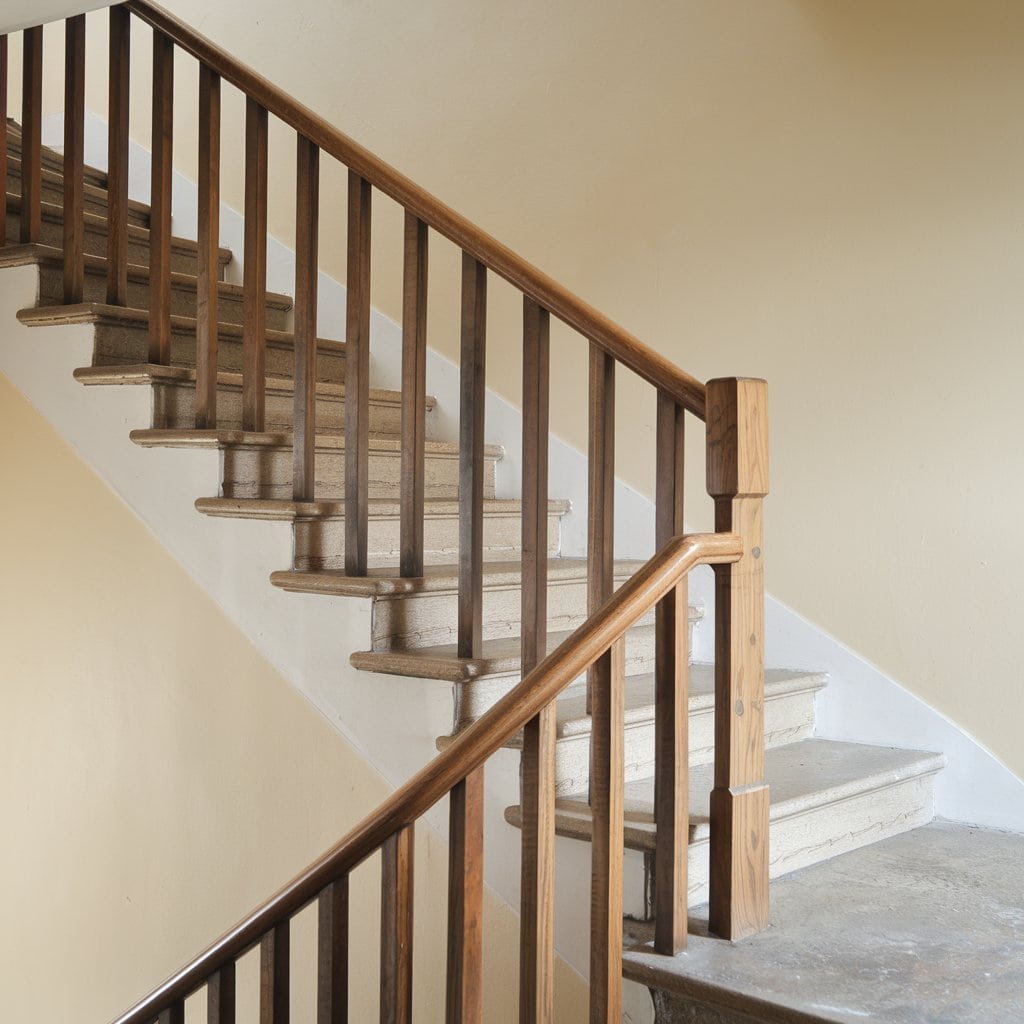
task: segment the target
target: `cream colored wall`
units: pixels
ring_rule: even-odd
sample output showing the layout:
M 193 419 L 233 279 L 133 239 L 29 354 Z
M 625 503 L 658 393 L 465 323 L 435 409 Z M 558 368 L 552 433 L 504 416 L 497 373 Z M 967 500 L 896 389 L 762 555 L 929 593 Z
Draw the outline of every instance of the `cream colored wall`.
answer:
M 4 817 L 0 872 L 5 881 L 0 930 L 0 981 L 6 1021 L 110 1020 L 326 848 L 386 795 L 388 788 L 374 770 L 257 652 L 127 508 L 0 375 L 0 470 L 5 496 L 0 546 L 0 643 L 5 711 L 0 729 L 0 803 Z M 443 1016 L 446 845 L 428 829 L 420 829 L 417 852 L 417 1020 L 434 1021 Z M 378 872 L 374 862 L 353 876 L 353 1020 L 373 1020 L 376 982 Z M 486 907 L 488 1019 L 515 1020 L 516 979 L 510 952 L 518 938 L 517 918 L 489 892 Z M 295 1020 L 311 1019 L 313 922 L 307 912 L 296 924 L 293 943 Z M 558 992 L 564 1019 L 578 1019 L 586 994 L 581 979 L 559 963 Z M 239 979 L 241 1005 L 254 1012 L 255 956 L 248 956 Z

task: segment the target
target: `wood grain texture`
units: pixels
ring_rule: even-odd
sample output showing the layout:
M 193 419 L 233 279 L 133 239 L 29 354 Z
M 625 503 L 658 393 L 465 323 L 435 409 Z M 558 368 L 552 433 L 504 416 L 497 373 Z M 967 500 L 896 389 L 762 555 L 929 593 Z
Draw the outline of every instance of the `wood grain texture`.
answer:
M 415 577 L 423 575 L 425 464 L 427 275 L 428 271 L 428 228 L 424 222 L 409 213 L 405 215 L 404 247 L 402 348 L 401 471 L 400 522 L 400 572 L 403 577 Z
M 478 768 L 452 789 L 450 797 L 449 845 L 446 1024 L 483 1024 L 483 929 L 484 842 L 483 828 L 484 768 Z
M 669 394 L 702 420 L 704 418 L 705 386 L 610 319 L 340 131 L 161 7 L 146 0 L 128 0 L 127 8 L 175 40 L 178 45 L 218 71 L 222 77 L 269 109 L 272 113 L 449 240 L 657 388 Z
M 207 985 L 207 1024 L 235 1024 L 236 1016 L 236 972 L 234 962 L 229 962 L 211 977 Z
M 388 838 L 381 847 L 382 867 L 380 995 L 380 1024 L 411 1024 L 412 1012 L 414 849 L 414 826 L 410 823 Z
M 708 490 L 714 499 L 716 531 L 730 531 L 743 538 L 743 554 L 739 562 L 716 568 L 716 631 L 715 784 L 710 803 L 710 929 L 733 941 L 768 927 L 769 799 L 764 769 L 764 605 L 762 507 L 768 488 L 767 388 L 763 381 L 731 378 L 708 382 L 707 470 Z
M 243 395 L 242 428 L 249 431 L 263 431 L 265 426 L 266 356 L 266 293 L 268 170 L 268 114 L 265 108 L 250 98 L 246 101 L 243 290 Z
M 592 716 L 590 782 L 592 818 L 591 950 L 590 963 L 590 1024 L 610 1024 L 621 1020 L 624 786 L 625 641 L 620 637 L 599 661 L 608 665 L 596 674 L 592 694 Z
M 655 858 L 655 951 L 674 956 L 686 947 L 688 915 L 688 838 L 689 834 L 688 785 L 689 658 L 688 581 L 684 579 L 656 606 L 655 631 L 655 785 L 654 808 L 657 831 Z M 656 550 L 684 531 L 684 433 L 685 411 L 669 395 L 657 395 L 656 436 Z
M 463 254 L 462 275 L 460 382 L 459 485 L 459 584 L 458 607 L 458 656 L 464 658 L 479 657 L 482 651 L 483 583 L 483 530 L 485 383 L 487 271 L 485 266 L 468 254 Z
M 42 26 L 24 29 L 23 36 L 21 153 L 22 165 L 21 182 L 22 192 L 20 230 L 20 242 L 25 243 L 39 242 L 41 227 L 41 146 L 43 31 Z
M 197 328 L 195 425 L 197 429 L 214 429 L 217 424 L 217 377 L 219 242 L 221 97 L 219 76 L 208 67 L 199 68 L 198 161 Z
M 347 1024 L 349 979 L 348 960 L 349 932 L 349 881 L 347 875 L 330 884 L 318 897 L 317 1024 Z
M 8 79 L 9 66 L 8 61 L 8 37 L 0 34 L 0 189 L 5 198 L 8 191 L 8 160 L 7 156 L 8 136 L 7 126 L 9 110 Z M 7 244 L 7 205 L 6 198 L 0 205 L 0 248 Z
M 85 15 L 81 14 L 67 19 L 65 23 L 65 70 L 62 239 L 63 243 L 63 295 L 65 305 L 82 302 L 84 288 L 84 145 L 85 117 Z
M 293 478 L 293 501 L 313 501 L 315 496 L 316 373 L 319 187 L 319 149 L 300 135 L 297 139 L 296 210 L 296 271 L 294 328 Z
M 128 174 L 129 170 L 129 113 L 131 16 L 125 7 L 118 5 L 109 9 L 108 120 L 107 231 L 107 304 L 127 306 L 128 221 L 129 215 Z
M 277 924 L 260 940 L 260 1024 L 288 1024 L 290 1009 L 290 921 L 286 919 Z
M 174 47 L 170 39 L 154 30 L 153 43 L 151 177 L 149 324 L 149 363 L 170 365 L 170 245 L 171 233 Z
M 348 576 L 366 576 L 368 556 L 369 386 L 370 341 L 369 332 L 371 294 L 370 267 L 372 187 L 369 182 L 351 171 L 348 178 L 348 230 L 345 418 L 345 569 Z

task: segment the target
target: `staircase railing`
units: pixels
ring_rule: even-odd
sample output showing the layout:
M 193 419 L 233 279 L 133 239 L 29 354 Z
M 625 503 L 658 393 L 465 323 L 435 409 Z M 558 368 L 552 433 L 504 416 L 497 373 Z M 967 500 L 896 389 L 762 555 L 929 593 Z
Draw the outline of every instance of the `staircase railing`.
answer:
M 344 1020 L 347 872 L 379 848 L 383 854 L 382 1017 L 390 1022 L 410 1019 L 413 822 L 435 802 L 450 793 L 449 1022 L 480 1019 L 483 764 L 513 733 L 523 729 L 522 781 L 521 1021 L 548 1021 L 552 1017 L 555 696 L 586 670 L 592 733 L 591 801 L 594 813 L 591 1020 L 615 1019 L 621 962 L 622 726 L 624 634 L 640 615 L 655 607 L 655 910 L 655 949 L 673 955 L 685 945 L 687 920 L 688 571 L 697 563 L 716 566 L 716 748 L 711 813 L 710 926 L 723 937 L 738 938 L 767 925 L 768 803 L 764 776 L 762 500 L 767 491 L 767 413 L 764 381 L 730 378 L 702 384 L 230 55 L 148 0 L 132 0 L 110 9 L 106 296 L 109 304 L 128 303 L 128 121 L 132 14 L 153 28 L 151 206 L 149 268 L 149 361 L 168 365 L 171 357 L 171 193 L 175 47 L 199 61 L 199 195 L 196 326 L 196 429 L 216 429 L 221 81 L 246 95 L 242 426 L 246 431 L 264 431 L 268 117 L 276 117 L 296 132 L 296 264 L 294 330 L 293 497 L 298 503 L 315 500 L 319 160 L 321 152 L 348 168 L 348 247 L 345 409 L 345 572 L 360 577 L 368 568 L 370 223 L 375 190 L 404 209 L 400 520 L 400 574 L 422 576 L 424 560 L 426 301 L 430 232 L 451 240 L 462 252 L 458 612 L 458 655 L 470 659 L 482 655 L 485 332 L 488 273 L 504 278 L 523 294 L 522 683 L 329 853 L 119 1021 L 180 1021 L 184 996 L 208 984 L 211 1022 L 233 1019 L 233 961 L 256 942 L 261 945 L 263 1021 L 280 1024 L 287 1019 L 288 918 L 313 899 L 320 900 L 321 1020 Z M 588 622 L 551 655 L 546 654 L 549 330 L 552 315 L 580 334 L 589 346 Z M 656 557 L 613 596 L 615 387 L 619 365 L 654 386 L 657 397 Z M 84 14 L 66 20 L 63 259 L 65 302 L 83 299 Z M 41 221 L 42 28 L 24 31 L 19 242 L 39 243 Z M 706 421 L 708 490 L 715 502 L 715 535 L 682 537 L 685 415 Z M 6 155 L 7 39 L 0 36 L 0 152 Z

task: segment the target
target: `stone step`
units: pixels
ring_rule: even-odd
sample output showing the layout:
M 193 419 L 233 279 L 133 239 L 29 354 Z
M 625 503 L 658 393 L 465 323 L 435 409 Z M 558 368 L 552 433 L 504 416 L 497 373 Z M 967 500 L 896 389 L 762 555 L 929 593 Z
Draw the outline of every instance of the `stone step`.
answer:
M 316 572 L 278 571 L 270 577 L 275 586 L 293 592 L 369 598 L 372 602 L 371 646 L 374 651 L 406 650 L 452 643 L 457 639 L 458 605 L 458 567 L 454 565 L 427 566 L 422 578 L 399 578 L 393 568 L 375 570 L 362 577 L 348 577 L 342 572 Z M 521 623 L 521 565 L 519 561 L 484 562 L 482 624 L 484 639 L 491 640 L 519 636 Z M 548 562 L 547 608 L 549 628 L 554 631 L 573 631 L 587 618 L 587 561 L 557 558 Z M 623 584 L 643 563 L 623 560 L 615 564 L 615 585 Z M 653 613 L 640 622 L 653 621 Z
M 287 499 L 292 497 L 292 438 L 289 432 L 249 432 L 238 430 L 165 430 L 144 429 L 132 431 L 131 440 L 144 447 L 217 448 L 223 452 L 221 497 L 234 498 Z M 400 439 L 385 435 L 370 435 L 368 495 L 372 498 L 398 498 L 400 493 Z M 426 441 L 425 498 L 456 498 L 458 494 L 459 453 L 457 444 L 437 441 Z M 338 500 L 344 496 L 344 437 L 339 434 L 317 435 L 315 447 L 316 494 L 319 500 Z M 503 451 L 500 446 L 485 446 L 484 498 L 494 498 L 495 466 Z
M 292 523 L 294 542 L 294 568 L 303 571 L 341 570 L 344 564 L 344 506 L 342 502 L 302 503 L 248 499 L 204 498 L 196 501 L 198 511 L 213 516 L 284 521 Z M 517 500 L 490 499 L 484 502 L 484 557 L 486 561 L 508 560 L 521 554 L 521 503 Z M 458 502 L 446 499 L 433 499 L 424 502 L 424 564 L 435 565 L 452 563 L 458 554 Z M 400 557 L 399 502 L 393 499 L 377 499 L 370 502 L 368 531 L 369 562 L 372 567 L 397 566 Z M 555 558 L 559 553 L 560 519 L 569 509 L 569 502 L 550 501 L 548 518 L 548 555 Z
M 104 258 L 107 253 L 107 213 L 87 212 L 83 218 L 84 232 L 83 241 L 85 254 Z M 40 243 L 59 251 L 63 250 L 63 207 L 45 200 L 41 205 Z M 170 246 L 172 273 L 197 274 L 198 247 L 196 241 L 172 236 Z M 147 228 L 131 223 L 128 229 L 128 260 L 131 265 L 148 267 L 150 260 L 150 233 Z M 8 193 L 6 197 L 7 216 L 6 236 L 8 245 L 19 244 L 21 197 Z M 222 247 L 219 251 L 218 276 L 223 278 L 225 267 L 232 261 L 232 252 Z
M 71 306 L 60 305 L 31 308 L 18 312 L 19 321 L 29 326 L 48 326 L 70 324 L 93 324 L 95 339 L 93 362 L 94 367 L 113 367 L 145 363 L 148 358 L 148 314 L 145 310 L 94 303 L 85 303 Z M 171 316 L 171 365 L 175 367 L 195 367 L 196 321 L 194 316 Z M 266 333 L 266 366 L 268 377 L 291 378 L 294 364 L 293 334 L 272 330 Z M 340 384 L 345 380 L 345 342 L 318 338 L 317 376 L 319 381 Z M 218 365 L 222 371 L 238 373 L 242 367 L 242 329 L 240 325 L 220 323 L 218 333 Z M 0 249 L 0 266 L 4 257 Z
M 151 386 L 153 390 L 153 413 L 151 427 L 159 429 L 189 429 L 195 424 L 195 369 L 147 364 L 122 366 L 93 366 L 76 370 L 75 378 L 85 385 L 130 385 Z M 292 427 L 294 395 L 291 377 L 268 377 L 266 381 L 265 409 L 267 431 L 288 431 Z M 217 425 L 224 429 L 240 429 L 242 413 L 242 374 L 220 371 L 218 378 Z M 401 392 L 375 389 L 370 391 L 370 430 L 374 433 L 396 435 L 400 433 L 401 409 Z M 319 432 L 343 430 L 345 386 L 333 383 L 317 383 L 317 421 Z M 426 406 L 429 415 L 437 402 L 428 396 Z
M 652 926 L 626 921 L 623 968 L 626 977 L 651 989 L 657 1024 L 776 1024 L 802 1022 L 806 1024 L 1018 1024 L 1024 1020 L 1024 928 L 1022 924 L 1020 866 L 1024 861 L 1024 835 L 938 821 L 785 877 L 771 887 L 771 928 L 734 944 L 708 935 L 706 907 L 695 910 L 686 953 L 672 958 L 652 952 Z
M 924 824 L 933 818 L 933 780 L 945 763 L 944 755 L 817 739 L 806 739 L 766 751 L 766 774 L 771 796 L 770 875 L 775 878 Z M 631 888 L 627 905 L 633 908 L 644 905 L 640 880 L 651 864 L 637 862 L 637 856 L 653 853 L 656 835 L 653 813 L 653 778 L 627 783 L 625 794 L 625 844 L 634 862 L 628 872 Z M 689 901 L 692 906 L 707 901 L 709 819 L 709 798 L 713 783 L 713 766 L 707 763 L 690 771 L 690 818 Z M 585 794 L 560 798 L 556 810 L 556 830 L 561 836 L 590 841 L 592 821 Z M 505 818 L 516 827 L 520 822 L 519 807 L 507 809 Z
M 765 692 L 765 746 L 774 748 L 809 738 L 813 732 L 815 695 L 826 685 L 825 675 L 770 668 L 766 673 Z M 559 698 L 557 712 L 556 783 L 559 796 L 568 797 L 588 789 L 591 726 L 592 720 L 586 713 L 586 687 L 575 686 Z M 627 678 L 624 753 L 626 782 L 633 782 L 651 778 L 654 773 L 654 673 Z M 689 733 L 689 763 L 693 767 L 712 763 L 714 754 L 714 665 L 695 663 L 690 666 Z M 518 749 L 522 745 L 518 736 L 510 745 Z
M 7 118 L 7 150 L 9 159 L 21 160 L 21 126 L 14 118 Z M 41 149 L 41 161 L 43 170 L 63 176 L 64 160 L 63 156 L 58 150 L 44 146 Z M 107 176 L 105 171 L 85 164 L 83 171 L 84 183 L 105 192 L 107 188 Z

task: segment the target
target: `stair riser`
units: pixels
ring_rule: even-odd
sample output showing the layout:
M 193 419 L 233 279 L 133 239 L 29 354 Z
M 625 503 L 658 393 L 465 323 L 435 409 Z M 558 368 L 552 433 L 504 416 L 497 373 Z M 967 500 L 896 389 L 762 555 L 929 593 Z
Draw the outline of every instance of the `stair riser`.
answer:
M 344 568 L 344 520 L 339 518 L 298 521 L 294 524 L 294 568 L 301 571 Z M 518 559 L 521 555 L 521 517 L 517 514 L 497 514 L 484 516 L 484 560 L 491 561 Z M 458 518 L 452 516 L 428 516 L 424 522 L 424 560 L 426 564 L 452 564 L 458 558 Z M 398 517 L 384 519 L 374 516 L 369 521 L 369 560 L 372 567 L 398 564 L 400 552 L 400 526 Z M 548 557 L 556 557 L 559 551 L 560 517 L 552 514 L 548 520 Z
M 162 384 L 153 384 L 154 400 L 153 428 L 186 429 L 195 425 L 195 384 Z M 292 392 L 268 388 L 265 401 L 266 431 L 292 431 L 294 403 Z M 222 385 L 218 388 L 217 425 L 223 429 L 237 429 L 241 427 L 242 403 L 241 387 L 232 385 Z M 394 401 L 376 400 L 370 399 L 370 432 L 397 436 L 400 431 L 400 406 Z M 340 394 L 318 396 L 316 418 L 318 433 L 337 433 L 343 429 L 344 401 Z
M 63 207 L 63 173 L 43 167 L 41 201 Z M 87 214 L 94 214 L 107 220 L 108 214 L 107 191 L 87 182 L 83 191 L 84 209 Z M 9 166 L 7 193 L 20 198 L 21 192 L 20 158 L 13 158 Z M 138 204 L 129 203 L 128 224 L 148 229 L 149 225 L 148 208 L 142 209 Z
M 224 451 L 222 497 L 290 500 L 292 496 L 292 453 L 290 449 L 232 447 Z M 400 495 L 400 454 L 398 450 L 384 452 L 371 450 L 369 458 L 369 474 L 368 493 L 371 498 L 397 499 Z M 430 498 L 456 498 L 458 494 L 458 454 L 428 454 L 425 461 L 425 497 Z M 344 497 L 344 450 L 317 451 L 315 495 L 318 500 L 339 500 Z M 494 498 L 495 476 L 495 460 L 488 457 L 485 461 L 484 484 L 484 498 Z
M 767 698 L 765 702 L 765 747 L 772 748 L 808 738 L 813 731 L 814 691 L 804 691 Z M 556 747 L 556 786 L 559 797 L 587 791 L 589 778 L 590 734 L 559 738 Z M 625 782 L 654 777 L 654 721 L 650 720 L 626 726 L 624 737 Z M 702 708 L 689 714 L 689 762 L 692 767 L 712 763 L 714 758 L 714 708 Z
M 144 363 L 148 361 L 148 330 L 142 324 L 102 323 L 95 326 L 95 344 L 93 364 L 99 366 L 111 366 Z M 266 350 L 266 369 L 269 376 L 291 377 L 294 365 L 294 352 L 290 342 L 267 341 Z M 345 355 L 343 350 L 318 351 L 317 379 L 323 383 L 343 384 L 345 372 Z M 177 330 L 172 328 L 171 345 L 171 365 L 195 368 L 195 335 L 193 330 Z M 242 372 L 242 342 L 240 337 L 221 337 L 218 344 L 218 366 L 224 372 Z
M 63 300 L 62 271 L 47 264 L 40 267 L 40 305 L 59 305 Z M 172 283 L 171 294 L 171 314 L 192 317 L 196 315 L 196 291 L 191 283 Z M 221 322 L 238 325 L 242 324 L 243 304 L 240 289 L 220 292 L 218 306 L 218 318 Z M 103 303 L 106 299 L 106 275 L 90 271 L 85 274 L 84 302 Z M 149 309 L 149 282 L 129 279 L 126 305 L 136 309 Z M 288 330 L 289 312 L 268 304 L 266 314 L 266 325 L 269 330 Z
M 457 641 L 458 596 L 454 591 L 375 598 L 372 619 L 372 649 L 377 651 L 399 649 L 405 650 L 453 643 Z M 483 597 L 483 636 L 484 640 L 520 636 L 521 588 L 517 585 L 498 588 L 486 588 Z M 587 582 L 583 580 L 550 581 L 548 588 L 548 623 L 550 631 L 570 631 L 579 627 L 587 618 Z M 654 617 L 652 610 L 639 624 L 652 624 Z

